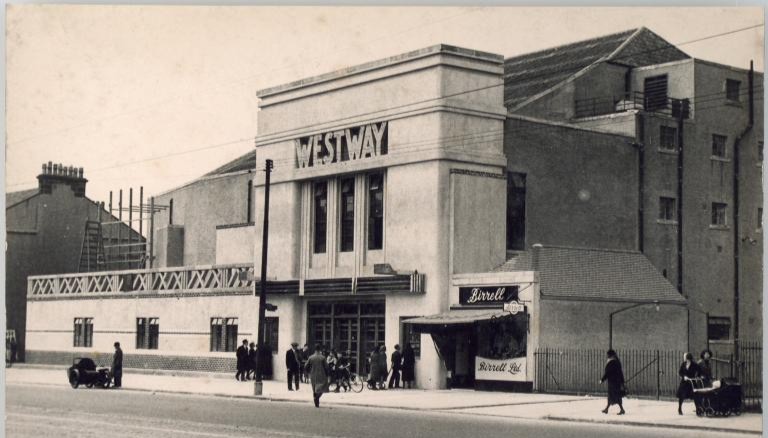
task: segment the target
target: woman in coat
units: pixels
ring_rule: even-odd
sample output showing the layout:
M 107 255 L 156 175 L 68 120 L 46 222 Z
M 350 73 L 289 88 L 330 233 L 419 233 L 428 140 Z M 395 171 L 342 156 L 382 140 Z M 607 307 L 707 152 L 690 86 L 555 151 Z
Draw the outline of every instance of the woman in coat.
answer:
M 374 390 L 378 389 L 377 386 L 381 374 L 379 366 L 379 348 L 377 345 L 372 351 L 369 357 L 369 361 L 370 369 L 368 383 L 370 389 Z
M 710 386 L 712 379 L 712 373 L 711 362 L 712 352 L 708 349 L 701 352 L 700 359 L 697 363 L 699 368 L 699 372 L 705 386 Z
M 402 372 L 402 377 L 405 388 L 406 384 L 408 389 L 410 389 L 415 378 L 414 372 L 415 368 L 415 356 L 414 351 L 410 344 L 406 344 L 403 351 Z
M 377 382 L 381 390 L 382 389 L 386 389 L 386 382 L 388 375 L 388 364 L 387 359 L 386 348 L 383 344 L 379 350 L 378 356 L 377 356 L 379 375 L 379 379 Z
M 313 392 L 313 398 L 315 407 L 319 407 L 319 402 L 321 395 L 328 389 L 328 372 L 326 359 L 321 352 L 322 352 L 322 347 L 318 344 L 315 348 L 315 352 L 307 359 L 306 369 L 309 375 Z
M 678 409 L 678 414 L 683 416 L 682 407 L 684 400 L 693 398 L 693 387 L 690 380 L 699 376 L 700 376 L 700 370 L 697 364 L 693 361 L 693 357 L 691 353 L 687 352 L 684 356 L 684 360 L 679 369 L 678 373 L 681 379 L 677 392 L 677 396 L 679 404 Z
M 607 351 L 607 360 L 603 377 L 600 380 L 600 384 L 607 380 L 608 384 L 608 391 L 607 406 L 602 412 L 606 415 L 610 406 L 617 403 L 621 411 L 617 414 L 622 416 L 625 412 L 622 403 L 623 390 L 625 381 L 621 364 L 614 350 L 611 349 Z

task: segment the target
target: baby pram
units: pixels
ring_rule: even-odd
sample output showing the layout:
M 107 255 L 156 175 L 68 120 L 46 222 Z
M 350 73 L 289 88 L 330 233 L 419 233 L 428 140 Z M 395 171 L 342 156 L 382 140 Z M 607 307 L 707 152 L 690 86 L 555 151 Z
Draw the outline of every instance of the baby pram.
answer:
M 693 390 L 693 396 L 696 407 L 696 412 L 698 416 L 721 416 L 740 415 L 742 404 L 742 389 L 740 383 L 734 379 L 722 379 L 714 380 L 711 386 L 704 386 L 704 381 L 700 378 L 695 378 L 690 380 Z

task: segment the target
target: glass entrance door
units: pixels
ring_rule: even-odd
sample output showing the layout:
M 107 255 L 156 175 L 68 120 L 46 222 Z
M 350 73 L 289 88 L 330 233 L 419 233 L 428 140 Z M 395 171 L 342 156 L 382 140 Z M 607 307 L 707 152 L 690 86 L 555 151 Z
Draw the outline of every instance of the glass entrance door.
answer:
M 348 356 L 352 371 L 357 372 L 357 368 L 359 353 L 359 318 L 341 318 L 335 320 L 334 335 L 335 342 L 334 343 L 338 352 L 342 352 Z

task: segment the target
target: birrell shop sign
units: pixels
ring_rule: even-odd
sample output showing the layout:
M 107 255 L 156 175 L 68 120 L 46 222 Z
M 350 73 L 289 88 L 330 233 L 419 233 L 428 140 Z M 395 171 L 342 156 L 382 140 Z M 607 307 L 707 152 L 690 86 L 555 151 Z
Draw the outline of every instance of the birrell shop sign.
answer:
M 503 304 L 507 302 L 518 298 L 518 294 L 519 286 L 489 286 L 487 287 L 460 287 L 459 292 L 460 304 L 465 305 L 478 305 Z
M 527 359 L 524 357 L 505 359 L 493 359 L 477 356 L 475 359 L 475 380 L 506 381 L 526 381 L 526 363 Z
M 363 160 L 388 154 L 388 121 L 370 124 L 313 135 L 294 140 L 296 149 L 297 168 L 304 168 L 324 166 L 334 163 Z

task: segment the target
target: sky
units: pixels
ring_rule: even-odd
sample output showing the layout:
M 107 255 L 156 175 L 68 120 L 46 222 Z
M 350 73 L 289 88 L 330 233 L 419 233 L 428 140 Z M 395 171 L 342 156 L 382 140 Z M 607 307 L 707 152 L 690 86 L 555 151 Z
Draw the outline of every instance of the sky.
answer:
M 620 31 L 645 26 L 693 57 L 746 68 L 753 59 L 757 70 L 763 71 L 763 8 L 721 8 L 453 7 L 336 7 L 44 5 L 8 5 L 6 12 L 6 192 L 35 188 L 42 163 L 50 161 L 84 168 L 89 199 L 108 202 L 110 191 L 134 189 L 134 200 L 141 185 L 146 197 L 178 187 L 253 149 L 258 113 L 257 90 L 440 43 L 511 56 Z M 703 38 L 755 26 L 759 26 L 699 41 Z

